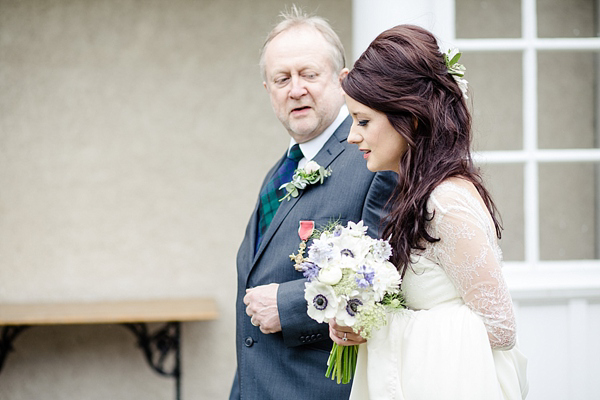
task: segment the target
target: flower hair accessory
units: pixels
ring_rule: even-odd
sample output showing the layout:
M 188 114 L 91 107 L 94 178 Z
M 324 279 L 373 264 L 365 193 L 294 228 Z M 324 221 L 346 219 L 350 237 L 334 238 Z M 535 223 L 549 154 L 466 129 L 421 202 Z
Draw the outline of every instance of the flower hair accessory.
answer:
M 466 69 L 464 65 L 457 63 L 462 54 L 456 48 L 452 48 L 443 54 L 445 63 L 448 69 L 448 73 L 452 75 L 454 79 L 457 83 L 465 99 L 468 99 L 467 93 L 468 83 L 469 82 L 463 79 Z
M 327 170 L 314 161 L 310 160 L 303 168 L 298 168 L 295 170 L 291 181 L 283 184 L 279 189 L 285 188 L 287 194 L 281 199 L 279 201 L 283 201 L 284 199 L 291 200 L 291 197 L 297 197 L 299 194 L 299 190 L 304 190 L 309 184 L 323 183 L 325 178 L 330 176 L 332 172 L 330 168 Z

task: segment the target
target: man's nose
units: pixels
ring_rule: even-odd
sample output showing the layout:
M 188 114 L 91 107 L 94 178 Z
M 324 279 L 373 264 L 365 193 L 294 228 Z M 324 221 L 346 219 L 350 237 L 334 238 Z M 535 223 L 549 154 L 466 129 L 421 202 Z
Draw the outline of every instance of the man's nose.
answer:
M 290 97 L 294 99 L 298 99 L 300 98 L 307 93 L 307 91 L 305 83 L 300 77 L 293 77 L 291 81 Z

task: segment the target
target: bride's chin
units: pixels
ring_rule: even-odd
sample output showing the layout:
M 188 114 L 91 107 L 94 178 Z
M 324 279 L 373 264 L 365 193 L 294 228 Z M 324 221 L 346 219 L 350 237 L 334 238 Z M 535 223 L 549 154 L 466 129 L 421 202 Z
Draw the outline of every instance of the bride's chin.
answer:
M 382 171 L 382 169 L 371 163 L 367 162 L 366 166 L 369 171 L 373 172 L 377 172 Z

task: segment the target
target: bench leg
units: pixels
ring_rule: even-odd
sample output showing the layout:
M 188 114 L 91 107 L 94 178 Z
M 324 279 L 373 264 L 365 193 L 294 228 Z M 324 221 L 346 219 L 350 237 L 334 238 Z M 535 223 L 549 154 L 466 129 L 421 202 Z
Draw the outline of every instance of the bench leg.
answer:
M 176 400 L 181 400 L 181 359 L 180 347 L 181 335 L 179 322 L 168 322 L 154 332 L 150 332 L 148 328 L 148 324 L 142 323 L 134 323 L 122 324 L 127 328 L 135 335 L 138 341 L 138 345 L 142 350 L 146 360 L 152 369 L 161 375 L 174 378 L 176 387 Z
M 8 353 L 13 350 L 12 344 L 18 335 L 28 328 L 30 327 L 24 325 L 22 326 L 4 326 L 0 338 L 0 371 L 1 371 Z

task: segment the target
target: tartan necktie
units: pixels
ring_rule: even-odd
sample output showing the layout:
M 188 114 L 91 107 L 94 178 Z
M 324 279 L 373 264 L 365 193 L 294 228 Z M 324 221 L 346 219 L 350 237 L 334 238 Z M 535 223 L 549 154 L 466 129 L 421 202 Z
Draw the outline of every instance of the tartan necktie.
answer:
M 258 210 L 259 221 L 257 231 L 256 251 L 258 248 L 263 235 L 266 231 L 276 212 L 280 205 L 280 200 L 284 195 L 286 189 L 278 189 L 281 185 L 292 180 L 293 174 L 298 165 L 299 160 L 303 158 L 302 152 L 298 144 L 294 144 L 290 150 L 286 158 L 268 183 L 264 187 L 260 194 L 260 202 Z

